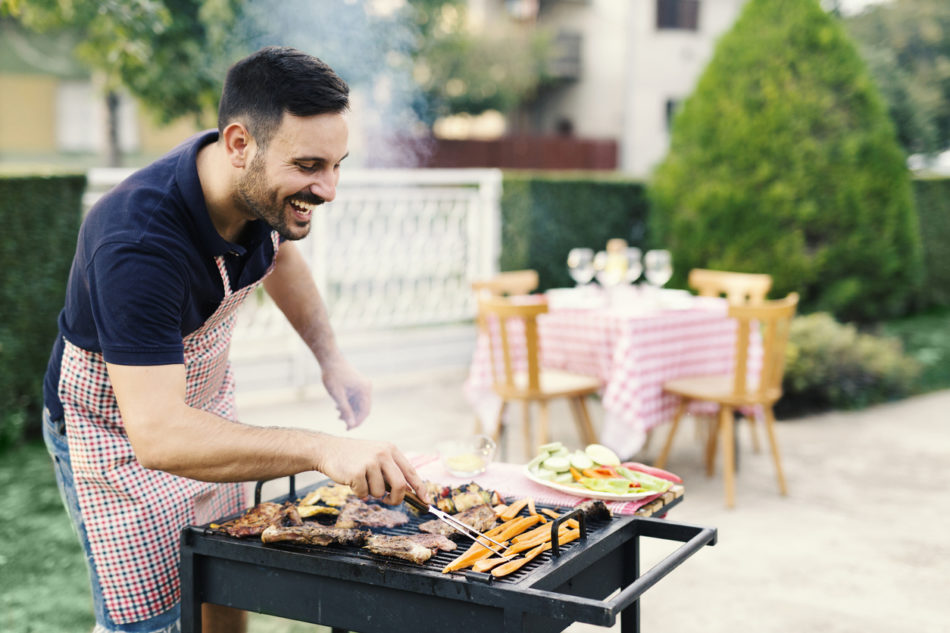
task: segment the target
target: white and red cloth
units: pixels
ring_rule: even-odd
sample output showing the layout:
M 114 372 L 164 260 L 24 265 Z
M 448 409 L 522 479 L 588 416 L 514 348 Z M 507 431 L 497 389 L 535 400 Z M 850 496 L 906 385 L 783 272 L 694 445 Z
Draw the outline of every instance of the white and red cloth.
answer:
M 671 379 L 700 375 L 732 373 L 737 322 L 727 317 L 728 305 L 724 299 L 696 297 L 688 308 L 675 310 L 614 308 L 601 306 L 590 309 L 553 309 L 538 317 L 538 325 L 542 367 L 569 371 L 599 377 L 605 385 L 601 395 L 606 418 L 600 430 L 600 441 L 624 458 L 634 455 L 643 445 L 647 431 L 672 419 L 678 398 L 663 391 L 663 384 Z M 490 428 L 498 411 L 499 401 L 493 392 L 489 340 L 483 333 L 478 340 L 464 391 L 468 400 Z M 524 370 L 523 329 L 519 321 L 511 320 L 508 329 L 509 341 L 516 353 L 512 361 Z M 760 340 L 754 337 L 750 357 L 750 369 L 761 361 Z M 500 370 L 503 355 L 497 350 L 494 356 Z M 690 410 L 715 412 L 714 405 Z
M 63 355 L 59 393 L 63 405 L 71 460 L 78 500 L 106 606 L 112 620 L 120 624 L 142 621 L 165 612 L 180 600 L 179 565 L 179 534 L 184 525 L 205 523 L 216 517 L 237 513 L 245 507 L 243 485 L 202 482 L 141 467 L 132 451 L 102 356 L 66 343 Z M 216 258 L 225 293 L 221 305 L 202 327 L 183 339 L 186 374 L 186 404 L 229 419 L 235 419 L 233 377 L 227 357 L 237 308 L 262 280 L 233 292 L 222 256 Z M 280 243 L 276 232 L 272 233 L 275 256 Z
M 474 477 L 459 478 L 452 475 L 446 470 L 437 454 L 421 454 L 411 456 L 411 461 L 422 479 L 453 487 L 463 485 L 473 481 L 483 488 L 496 491 L 509 502 L 528 497 L 533 498 L 537 504 L 555 507 L 574 507 L 589 499 L 581 496 L 566 494 L 531 481 L 524 473 L 524 465 L 496 462 L 491 463 L 485 473 Z M 660 494 L 631 501 L 606 501 L 605 503 L 614 514 L 633 514 L 640 508 L 648 504 L 660 496 Z

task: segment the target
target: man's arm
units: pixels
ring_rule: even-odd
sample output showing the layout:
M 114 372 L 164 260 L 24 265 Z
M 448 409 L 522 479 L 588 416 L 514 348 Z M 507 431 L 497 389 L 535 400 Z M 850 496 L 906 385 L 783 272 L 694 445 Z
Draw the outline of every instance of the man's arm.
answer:
M 391 491 L 387 503 L 400 503 L 407 486 L 421 490 L 422 481 L 406 458 L 396 447 L 389 443 L 350 439 L 299 429 L 275 427 L 260 428 L 231 421 L 185 405 L 185 370 L 183 365 L 127 366 L 107 364 L 109 374 L 129 439 L 138 460 L 144 467 L 204 481 L 248 481 L 274 478 L 311 470 L 319 471 L 337 482 L 349 485 L 358 496 L 384 497 L 388 487 Z
M 326 308 L 304 258 L 294 243 L 283 242 L 278 252 L 275 269 L 264 281 L 264 288 L 314 354 L 320 364 L 325 387 L 335 401 L 342 420 L 351 428 L 361 423 L 369 414 L 371 384 L 347 362 L 337 347 Z

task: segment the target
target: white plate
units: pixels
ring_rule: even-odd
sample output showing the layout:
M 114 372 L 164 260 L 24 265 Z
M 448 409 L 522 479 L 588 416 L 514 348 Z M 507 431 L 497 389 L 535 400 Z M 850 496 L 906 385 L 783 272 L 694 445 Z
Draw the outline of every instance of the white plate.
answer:
M 524 468 L 524 473 L 527 478 L 534 482 L 549 488 L 568 494 L 581 497 L 603 500 L 618 501 L 632 501 L 649 497 L 662 493 L 652 492 L 634 492 L 621 495 L 594 491 L 581 487 L 575 487 L 562 484 L 540 478 L 529 470 L 527 464 Z

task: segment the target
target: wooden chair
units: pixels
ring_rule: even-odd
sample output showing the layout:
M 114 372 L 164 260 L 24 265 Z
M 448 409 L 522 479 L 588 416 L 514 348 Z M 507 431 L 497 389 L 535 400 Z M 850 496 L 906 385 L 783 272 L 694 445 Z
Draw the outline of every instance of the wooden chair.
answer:
M 752 406 L 764 413 L 764 421 L 775 464 L 780 491 L 784 495 L 787 491 L 774 430 L 773 404 L 781 397 L 785 354 L 790 322 L 794 316 L 799 296 L 792 292 L 787 298 L 755 305 L 735 306 L 729 307 L 729 314 L 738 324 L 735 348 L 735 360 L 732 373 L 728 375 L 696 376 L 672 380 L 664 384 L 664 391 L 680 396 L 680 402 L 664 446 L 656 462 L 657 467 L 665 466 L 680 419 L 691 401 L 698 400 L 715 402 L 719 405 L 718 428 L 710 437 L 706 451 L 707 474 L 712 474 L 717 438 L 721 437 L 726 504 L 732 508 L 735 502 L 734 485 L 734 411 L 737 407 Z M 758 376 L 748 376 L 748 349 L 753 327 L 761 327 L 763 358 Z
M 741 305 L 763 303 L 772 285 L 772 276 L 765 274 L 742 273 L 698 268 L 691 270 L 688 279 L 688 285 L 696 290 L 700 296 L 720 297 L 724 295 L 730 305 Z M 754 449 L 757 453 L 760 449 L 759 439 L 755 427 L 754 421 L 750 421 L 750 430 Z M 709 433 L 715 433 L 715 428 L 711 428 Z
M 498 296 L 528 294 L 537 289 L 539 282 L 538 272 L 534 270 L 526 269 L 521 270 L 502 272 L 488 279 L 475 280 L 471 284 L 472 290 L 479 296 Z
M 479 299 L 480 326 L 487 335 L 490 347 L 493 378 L 493 389 L 503 402 L 496 422 L 495 441 L 500 445 L 504 414 L 510 401 L 521 401 L 523 406 L 523 418 L 526 459 L 533 457 L 531 404 L 536 403 L 539 411 L 538 444 L 548 443 L 548 401 L 555 398 L 568 398 L 579 433 L 585 445 L 597 442 L 585 399 L 603 386 L 598 378 L 564 371 L 541 368 L 537 316 L 548 311 L 547 303 L 518 303 L 502 297 L 489 297 Z M 518 371 L 514 365 L 515 351 L 509 338 L 507 325 L 513 318 L 523 321 L 527 371 Z M 499 365 L 497 356 L 499 349 L 503 358 Z
M 692 269 L 689 274 L 688 285 L 696 290 L 700 296 L 717 296 L 725 295 L 730 305 L 738 305 L 763 302 L 772 285 L 772 277 L 767 274 L 760 274 L 742 273 L 704 269 Z

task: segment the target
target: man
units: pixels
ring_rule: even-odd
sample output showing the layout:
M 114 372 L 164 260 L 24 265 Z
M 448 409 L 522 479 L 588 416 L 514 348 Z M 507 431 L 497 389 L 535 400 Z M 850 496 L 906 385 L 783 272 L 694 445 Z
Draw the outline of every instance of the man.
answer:
M 218 130 L 197 135 L 151 165 L 133 174 L 97 203 L 83 222 L 45 383 L 44 435 L 55 463 L 60 488 L 88 557 L 98 631 L 175 631 L 178 627 L 178 535 L 181 527 L 237 512 L 244 507 L 242 483 L 317 470 L 365 495 L 399 503 L 408 487 L 418 488 L 422 482 L 403 454 L 388 443 L 354 440 L 292 428 L 244 426 L 235 420 L 232 377 L 227 356 L 236 307 L 261 283 L 313 352 L 322 369 L 324 383 L 349 428 L 363 421 L 370 410 L 370 385 L 340 354 L 311 274 L 294 242 L 306 236 L 320 204 L 334 200 L 341 162 L 347 155 L 348 86 L 322 61 L 294 49 L 268 47 L 238 62 L 228 71 L 219 110 Z M 244 627 L 244 613 L 205 604 L 205 631 L 241 631 Z

